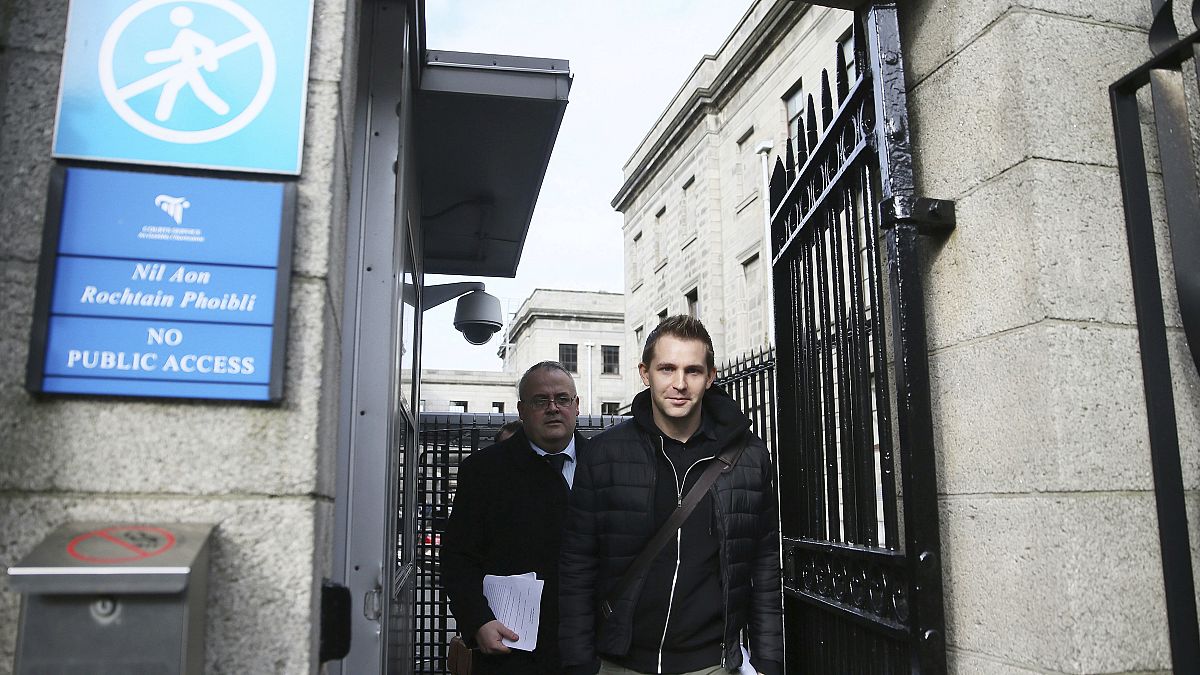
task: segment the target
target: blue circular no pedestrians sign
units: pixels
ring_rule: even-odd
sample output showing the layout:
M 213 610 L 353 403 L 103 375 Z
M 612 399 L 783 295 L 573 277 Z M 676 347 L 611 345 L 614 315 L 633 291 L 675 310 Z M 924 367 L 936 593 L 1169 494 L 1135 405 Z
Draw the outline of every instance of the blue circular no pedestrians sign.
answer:
M 313 0 L 75 0 L 70 8 L 54 146 L 54 156 L 165 165 L 285 173 L 299 173 Z

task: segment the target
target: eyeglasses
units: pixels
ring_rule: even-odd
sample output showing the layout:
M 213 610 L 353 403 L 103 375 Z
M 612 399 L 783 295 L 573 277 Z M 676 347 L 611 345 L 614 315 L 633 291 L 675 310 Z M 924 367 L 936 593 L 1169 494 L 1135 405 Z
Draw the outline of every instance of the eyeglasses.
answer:
M 536 409 L 543 410 L 547 409 L 552 401 L 558 408 L 564 408 L 571 405 L 575 401 L 575 397 L 567 394 L 558 394 L 552 398 L 544 395 L 538 395 L 531 398 L 528 403 Z

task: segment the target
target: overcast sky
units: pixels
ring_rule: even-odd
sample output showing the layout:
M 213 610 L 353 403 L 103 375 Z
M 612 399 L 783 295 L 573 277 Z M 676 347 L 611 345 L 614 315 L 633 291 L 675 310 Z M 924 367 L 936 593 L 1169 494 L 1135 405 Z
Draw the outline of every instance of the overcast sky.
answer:
M 623 292 L 621 218 L 609 205 L 622 183 L 622 167 L 702 57 L 716 52 L 750 5 L 750 0 L 610 0 L 604 3 L 567 0 L 426 0 L 428 48 L 567 59 L 574 77 L 565 114 L 533 218 L 516 278 L 476 278 L 429 275 L 426 285 L 462 280 L 484 280 L 490 293 L 500 298 L 507 319 L 536 287 Z M 502 361 L 496 356 L 500 333 L 484 346 L 471 346 L 452 328 L 454 301 L 425 312 L 422 367 L 500 370 Z

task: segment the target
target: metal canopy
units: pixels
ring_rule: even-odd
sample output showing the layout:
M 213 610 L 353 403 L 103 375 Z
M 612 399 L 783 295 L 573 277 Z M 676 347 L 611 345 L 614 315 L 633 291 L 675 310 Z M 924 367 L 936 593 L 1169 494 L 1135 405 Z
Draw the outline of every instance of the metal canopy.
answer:
M 420 192 L 424 239 L 424 269 L 425 273 L 514 277 L 533 212 L 567 102 L 571 79 L 567 60 L 429 50 L 422 75 L 416 109 L 415 137 L 421 170 Z

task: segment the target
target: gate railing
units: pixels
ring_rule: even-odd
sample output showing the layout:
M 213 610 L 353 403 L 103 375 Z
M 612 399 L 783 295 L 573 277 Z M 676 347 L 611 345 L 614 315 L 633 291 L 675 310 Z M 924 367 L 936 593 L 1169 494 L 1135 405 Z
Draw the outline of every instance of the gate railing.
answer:
M 775 351 L 773 346 L 748 353 L 727 362 L 718 368 L 718 373 L 713 385 L 721 386 L 739 405 L 741 409 L 751 420 L 753 431 L 766 442 L 773 461 L 776 457 L 777 440 L 774 409 L 775 393 Z
M 445 650 L 449 640 L 456 632 L 456 625 L 441 587 L 439 558 L 440 540 L 452 507 L 459 464 L 472 452 L 492 444 L 495 433 L 506 423 L 519 419 L 515 414 L 433 413 L 421 413 L 417 481 L 417 543 L 416 552 L 418 568 L 415 590 L 415 605 L 414 673 L 441 674 L 448 673 Z M 576 429 L 587 438 L 627 418 L 621 416 L 599 415 L 579 415 Z
M 819 103 L 809 96 L 806 113 L 775 166 L 770 185 L 772 257 L 778 363 L 778 457 L 783 544 L 787 667 L 798 672 L 945 672 L 945 657 L 939 532 L 922 290 L 917 257 L 917 236 L 953 225 L 953 204 L 914 197 L 902 61 L 894 3 L 877 2 L 857 13 L 854 27 L 855 79 L 851 81 L 840 48 L 834 82 L 824 72 Z
M 1169 0 L 1152 0 L 1154 15 L 1149 38 L 1153 58 L 1109 87 L 1123 196 L 1142 366 L 1172 660 L 1177 672 L 1200 663 L 1200 635 L 1180 455 L 1179 437 L 1149 187 L 1137 95 L 1146 85 L 1150 87 L 1179 311 L 1194 367 L 1200 367 L 1200 195 L 1197 188 L 1188 100 L 1182 68 L 1189 60 L 1200 75 L 1200 59 L 1195 58 L 1200 30 L 1181 39 L 1173 19 L 1173 3 Z M 1190 6 L 1194 24 L 1200 29 L 1200 4 L 1198 0 Z

